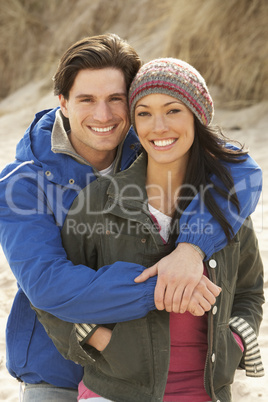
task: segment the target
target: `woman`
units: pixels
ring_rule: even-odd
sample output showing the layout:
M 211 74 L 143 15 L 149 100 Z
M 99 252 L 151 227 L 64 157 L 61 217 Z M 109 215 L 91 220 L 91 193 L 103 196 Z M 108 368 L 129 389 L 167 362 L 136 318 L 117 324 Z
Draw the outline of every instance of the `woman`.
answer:
M 179 314 L 153 310 L 144 318 L 116 324 L 102 323 L 111 340 L 102 352 L 91 346 L 93 339 L 82 333 L 83 326 L 67 323 L 37 310 L 38 316 L 59 350 L 64 356 L 85 366 L 83 382 L 80 387 L 80 400 L 93 400 L 101 394 L 107 400 L 127 402 L 171 401 L 184 402 L 231 401 L 230 385 L 239 366 L 246 369 L 247 375 L 256 376 L 264 375 L 256 338 L 262 318 L 263 290 L 263 271 L 256 238 L 249 218 L 231 241 L 231 227 L 221 211 L 221 199 L 229 197 L 235 214 L 239 212 L 239 205 L 236 194 L 232 191 L 233 181 L 224 163 L 231 162 L 241 163 L 246 152 L 227 145 L 219 129 L 208 127 L 213 117 L 213 102 L 203 78 L 193 67 L 180 60 L 167 58 L 150 61 L 142 67 L 133 82 L 129 94 L 131 118 L 144 151 L 129 169 L 118 174 L 113 178 L 100 178 L 82 191 L 75 201 L 64 226 L 62 234 L 64 246 L 69 252 L 68 256 L 75 264 L 84 263 L 98 268 L 114 261 L 131 261 L 148 267 L 175 246 L 175 240 L 178 234 L 178 220 L 192 198 L 199 192 L 205 213 L 208 209 L 221 225 L 229 239 L 229 244 L 204 265 L 204 275 L 223 289 L 211 311 L 198 318 L 188 313 Z M 87 205 L 85 201 L 88 190 L 95 194 L 95 204 L 90 206 L 91 215 L 87 214 Z M 203 305 L 205 311 L 210 309 Z

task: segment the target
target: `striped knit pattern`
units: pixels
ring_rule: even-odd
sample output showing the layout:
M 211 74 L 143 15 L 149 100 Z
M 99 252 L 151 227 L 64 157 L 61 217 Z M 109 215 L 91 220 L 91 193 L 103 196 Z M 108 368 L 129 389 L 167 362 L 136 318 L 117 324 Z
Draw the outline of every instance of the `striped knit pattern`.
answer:
M 204 125 L 209 125 L 213 119 L 214 111 L 213 102 L 204 79 L 196 69 L 187 63 L 181 60 L 172 58 L 161 58 L 149 62 L 143 65 L 137 74 L 133 81 L 129 91 L 129 101 L 131 116 L 131 121 L 135 129 L 134 114 L 135 106 L 138 100 L 147 95 L 158 93 L 169 95 L 183 102 Z
M 79 343 L 83 342 L 94 329 L 95 329 L 96 325 L 97 324 L 75 324 L 76 331 L 76 335 Z
M 256 335 L 254 331 L 250 325 L 242 318 L 236 317 L 232 317 L 229 323 L 232 330 L 238 334 L 241 338 L 243 342 L 245 347 L 244 356 L 244 362 L 243 367 L 246 371 L 246 375 L 252 377 L 259 377 L 264 376 L 264 370 L 263 365 L 261 359 L 260 351 Z

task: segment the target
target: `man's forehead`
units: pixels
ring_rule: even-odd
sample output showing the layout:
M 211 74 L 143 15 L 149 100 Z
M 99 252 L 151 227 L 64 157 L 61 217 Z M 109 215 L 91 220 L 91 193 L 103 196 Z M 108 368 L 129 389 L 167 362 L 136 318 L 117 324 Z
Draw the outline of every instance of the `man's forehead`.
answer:
M 127 95 L 125 79 L 123 72 L 121 70 L 112 68 L 106 68 L 104 69 L 92 70 L 88 69 L 79 71 L 72 86 L 71 91 L 75 97 L 84 95 L 91 96 L 125 96 Z

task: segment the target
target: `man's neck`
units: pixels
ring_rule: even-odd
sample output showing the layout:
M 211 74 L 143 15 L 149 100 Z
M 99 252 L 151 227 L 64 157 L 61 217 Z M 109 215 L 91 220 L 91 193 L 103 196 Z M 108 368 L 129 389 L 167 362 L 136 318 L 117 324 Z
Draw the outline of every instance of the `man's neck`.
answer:
M 117 151 L 117 148 L 112 150 L 103 151 L 99 151 L 88 146 L 80 142 L 75 140 L 75 137 L 72 136 L 72 132 L 69 135 L 69 140 L 77 154 L 81 156 L 83 158 L 98 170 L 102 170 L 107 168 L 112 164 L 115 159 Z
M 52 133 L 52 152 L 57 153 L 62 153 L 70 155 L 80 163 L 85 164 L 89 164 L 98 170 L 102 170 L 105 169 L 111 165 L 115 159 L 118 151 L 116 150 L 112 151 L 108 151 L 100 156 L 98 152 L 91 149 L 91 152 L 86 151 L 85 146 L 78 147 L 74 147 L 71 142 L 69 137 L 70 131 L 69 120 L 65 118 L 59 109 L 56 113 L 56 118 L 53 126 Z
M 112 151 L 108 151 L 104 152 L 104 151 L 99 152 L 93 149 L 85 149 L 85 147 L 81 147 L 81 149 L 74 147 L 74 148 L 78 155 L 82 157 L 99 171 L 107 168 L 114 162 L 116 155 L 117 149 L 116 149 Z

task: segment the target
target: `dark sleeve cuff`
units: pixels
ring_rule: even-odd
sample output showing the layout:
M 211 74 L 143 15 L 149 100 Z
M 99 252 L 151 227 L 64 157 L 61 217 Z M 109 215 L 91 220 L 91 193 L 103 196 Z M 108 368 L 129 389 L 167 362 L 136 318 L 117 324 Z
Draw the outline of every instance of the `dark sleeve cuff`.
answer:
M 94 333 L 99 327 L 99 325 L 93 324 L 75 324 L 76 332 L 77 339 L 81 346 L 83 346 L 87 341 Z

